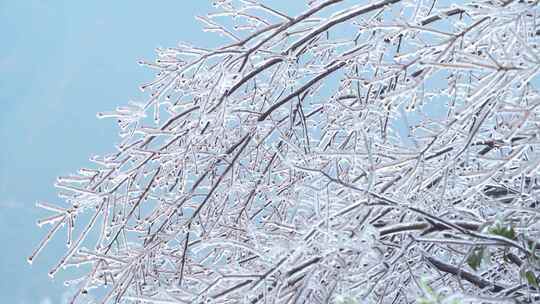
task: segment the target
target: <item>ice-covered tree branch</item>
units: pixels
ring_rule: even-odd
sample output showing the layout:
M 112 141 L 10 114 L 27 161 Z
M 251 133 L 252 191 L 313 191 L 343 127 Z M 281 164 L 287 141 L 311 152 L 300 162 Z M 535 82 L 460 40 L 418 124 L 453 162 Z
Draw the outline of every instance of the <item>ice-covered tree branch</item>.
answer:
M 392 0 L 372 1 L 332 0 L 307 1 L 304 11 L 290 11 L 256 0 L 216 0 L 214 11 L 197 18 L 209 34 L 220 35 L 228 43 L 213 49 L 185 44 L 157 49 L 157 59 L 138 63 L 156 71 L 156 79 L 140 86 L 148 98 L 97 115 L 118 120 L 121 138 L 113 154 L 91 157 L 93 165 L 57 180 L 61 202 L 37 204 L 50 213 L 37 224 L 51 227 L 28 261 L 39 261 L 39 253 L 65 228 L 68 249 L 50 273 L 51 277 L 64 267 L 88 265 L 82 277 L 72 281 L 78 288 L 71 303 L 84 303 L 89 293 L 104 303 L 410 303 L 421 296 L 436 304 L 456 298 L 465 303 L 484 301 L 511 301 L 529 304 L 539 299 L 540 182 L 540 124 L 538 3 L 534 1 L 461 1 L 447 5 L 441 1 Z

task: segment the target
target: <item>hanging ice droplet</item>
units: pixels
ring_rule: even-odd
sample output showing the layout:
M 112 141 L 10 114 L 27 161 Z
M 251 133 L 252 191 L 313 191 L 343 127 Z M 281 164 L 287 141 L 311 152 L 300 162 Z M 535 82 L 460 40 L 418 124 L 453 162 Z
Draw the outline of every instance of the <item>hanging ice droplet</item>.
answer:
M 122 116 L 114 112 L 98 112 L 96 115 L 97 118 L 100 119 L 114 117 L 122 117 Z
M 155 124 L 159 124 L 160 120 L 159 103 L 156 103 L 156 105 L 154 113 L 154 122 Z
M 33 262 L 33 256 L 31 256 L 27 258 L 27 261 L 31 266 Z

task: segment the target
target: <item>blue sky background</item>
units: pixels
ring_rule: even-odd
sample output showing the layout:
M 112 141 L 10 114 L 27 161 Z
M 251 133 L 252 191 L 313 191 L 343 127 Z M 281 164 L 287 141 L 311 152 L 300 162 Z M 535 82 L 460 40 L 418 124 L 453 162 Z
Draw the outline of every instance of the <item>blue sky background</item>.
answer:
M 47 272 L 65 250 L 64 239 L 61 234 L 31 266 L 25 260 L 47 231 L 47 227 L 37 228 L 35 221 L 48 213 L 35 208 L 35 202 L 39 200 L 58 202 L 53 184 L 56 176 L 69 174 L 87 165 L 89 156 L 111 152 L 117 140 L 117 128 L 113 120 L 98 120 L 95 115 L 97 111 L 110 110 L 131 100 L 141 100 L 137 85 L 154 78 L 149 69 L 137 65 L 137 60 L 143 58 L 153 61 L 155 46 L 173 46 L 181 40 L 204 46 L 215 44 L 214 35 L 202 33 L 194 17 L 211 10 L 211 2 L 206 0 L 112 1 L 48 1 L 0 0 L 0 250 L 0 303 L 59 304 L 65 290 L 60 279 L 51 282 Z

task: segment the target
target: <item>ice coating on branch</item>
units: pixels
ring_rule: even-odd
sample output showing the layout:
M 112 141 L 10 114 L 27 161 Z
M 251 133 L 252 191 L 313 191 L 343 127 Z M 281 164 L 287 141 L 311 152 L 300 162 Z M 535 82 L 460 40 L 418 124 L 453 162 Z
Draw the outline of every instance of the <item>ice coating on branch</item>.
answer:
M 120 140 L 111 154 L 91 157 L 89 167 L 80 169 L 77 174 L 59 177 L 56 182 L 61 203 L 37 203 L 47 214 L 36 222 L 48 231 L 28 260 L 30 264 L 53 237 L 60 237 L 69 247 L 49 274 L 74 266 L 82 276 L 69 282 L 78 289 L 73 303 L 84 301 L 83 294 L 96 294 L 102 303 L 405 303 L 421 297 L 429 303 L 446 303 L 458 299 L 474 303 L 486 300 L 539 301 L 537 253 L 540 234 L 538 211 L 540 194 L 539 172 L 540 100 L 538 76 L 540 60 L 537 3 L 530 1 L 476 1 L 452 3 L 441 1 L 309 1 L 302 11 L 255 0 L 214 1 L 215 11 L 198 18 L 205 31 L 219 35 L 225 44 L 214 49 L 185 43 L 156 49 L 156 60 L 141 60 L 137 63 L 156 72 L 155 78 L 139 86 L 148 98 L 96 114 L 100 118 L 112 118 L 118 121 Z

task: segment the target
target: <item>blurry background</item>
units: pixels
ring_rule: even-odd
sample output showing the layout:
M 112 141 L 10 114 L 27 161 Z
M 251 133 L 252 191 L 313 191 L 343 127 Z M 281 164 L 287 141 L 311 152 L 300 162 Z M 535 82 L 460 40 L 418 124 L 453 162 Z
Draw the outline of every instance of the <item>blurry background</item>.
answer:
M 153 71 L 137 65 L 137 59 L 153 60 L 155 46 L 173 47 L 181 40 L 204 46 L 215 45 L 215 35 L 202 33 L 193 16 L 204 14 L 212 9 L 210 1 L 191 0 L 127 1 L 57 1 L 0 0 L 0 251 L 0 303 L 19 304 L 49 304 L 64 303 L 65 291 L 60 277 L 53 281 L 46 274 L 65 251 L 65 232 L 60 231 L 57 238 L 44 251 L 31 266 L 25 260 L 48 230 L 48 226 L 37 228 L 35 221 L 49 213 L 35 207 L 37 200 L 58 202 L 53 184 L 57 176 L 70 174 L 89 164 L 89 155 L 112 152 L 117 141 L 117 127 L 113 120 L 98 120 L 95 112 L 111 110 L 131 99 L 141 101 L 143 97 L 138 89 L 138 85 L 153 79 Z

